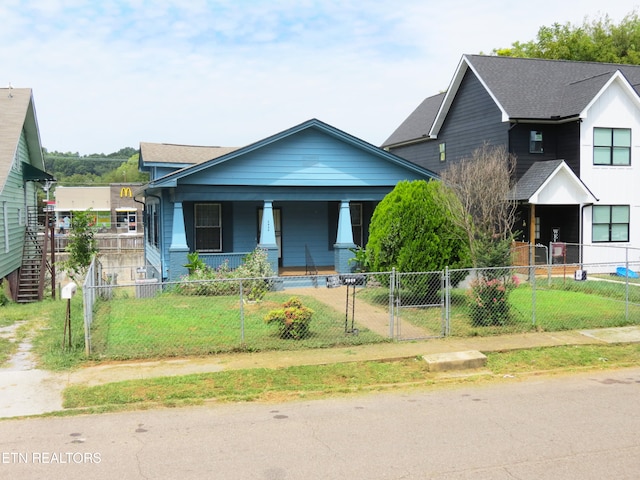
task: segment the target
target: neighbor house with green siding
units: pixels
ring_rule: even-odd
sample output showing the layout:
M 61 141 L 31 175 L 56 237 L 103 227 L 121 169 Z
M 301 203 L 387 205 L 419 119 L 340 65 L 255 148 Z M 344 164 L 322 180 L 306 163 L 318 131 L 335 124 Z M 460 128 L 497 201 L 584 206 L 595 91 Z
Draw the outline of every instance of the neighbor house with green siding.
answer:
M 23 254 L 28 228 L 32 220 L 37 224 L 38 203 L 37 198 L 38 182 L 44 182 L 53 180 L 52 176 L 44 172 L 44 162 L 32 91 L 28 88 L 14 88 L 0 88 L 0 224 L 2 229 L 0 233 L 0 279 L 4 282 L 9 282 L 12 297 L 17 300 L 20 271 L 23 263 Z

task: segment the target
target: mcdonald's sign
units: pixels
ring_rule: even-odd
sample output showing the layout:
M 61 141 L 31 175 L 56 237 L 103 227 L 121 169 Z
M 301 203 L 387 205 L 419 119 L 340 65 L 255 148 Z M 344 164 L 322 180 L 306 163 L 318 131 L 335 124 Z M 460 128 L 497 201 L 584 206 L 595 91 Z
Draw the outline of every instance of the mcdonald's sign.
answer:
M 120 196 L 121 198 L 126 197 L 133 197 L 131 188 L 129 187 L 122 187 L 120 191 Z

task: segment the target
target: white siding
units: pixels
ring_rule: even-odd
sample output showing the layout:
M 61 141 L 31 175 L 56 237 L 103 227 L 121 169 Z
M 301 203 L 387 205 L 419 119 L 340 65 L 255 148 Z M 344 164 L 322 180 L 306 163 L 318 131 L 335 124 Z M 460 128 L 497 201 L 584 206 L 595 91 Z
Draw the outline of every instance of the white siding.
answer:
M 592 207 L 584 208 L 583 225 L 583 243 L 588 246 L 584 249 L 584 263 L 615 261 L 617 262 L 625 258 L 624 251 L 607 247 L 623 247 L 627 246 L 640 249 L 640 110 L 629 96 L 628 91 L 616 80 L 591 107 L 581 125 L 580 164 L 581 178 L 599 200 L 597 205 L 630 205 L 630 230 L 628 243 L 592 243 Z M 631 128 L 631 166 L 593 166 L 593 131 L 595 127 L 612 128 Z M 629 261 L 640 261 L 640 250 L 629 253 Z

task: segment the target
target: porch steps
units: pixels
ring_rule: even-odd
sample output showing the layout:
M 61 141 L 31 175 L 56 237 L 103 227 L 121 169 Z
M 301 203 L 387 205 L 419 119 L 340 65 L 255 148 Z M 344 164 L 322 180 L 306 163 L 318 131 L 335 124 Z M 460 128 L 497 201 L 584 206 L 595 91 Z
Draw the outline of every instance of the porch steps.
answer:
M 280 277 L 291 276 L 304 276 L 308 275 L 306 272 L 306 267 L 281 267 L 278 272 Z M 335 271 L 333 266 L 315 266 L 315 270 L 317 275 L 337 275 L 337 272 Z
M 326 275 L 300 276 L 282 275 L 274 281 L 276 282 L 276 290 L 283 290 L 293 288 L 300 288 L 304 287 L 307 288 L 311 287 L 316 288 L 327 288 L 327 287 L 338 274 L 334 272 L 333 274 Z

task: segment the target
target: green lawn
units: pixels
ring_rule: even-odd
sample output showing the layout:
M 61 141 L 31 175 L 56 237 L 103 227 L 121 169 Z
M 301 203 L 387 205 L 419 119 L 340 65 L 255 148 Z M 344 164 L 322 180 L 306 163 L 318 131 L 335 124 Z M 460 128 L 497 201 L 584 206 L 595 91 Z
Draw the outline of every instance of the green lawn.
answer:
M 324 348 L 332 346 L 362 344 L 389 341 L 361 326 L 358 335 L 345 334 L 344 315 L 310 297 L 300 296 L 302 302 L 314 311 L 309 336 L 300 340 L 280 339 L 276 325 L 267 325 L 263 319 L 269 311 L 280 307 L 291 296 L 283 293 L 269 293 L 261 303 L 240 305 L 238 296 L 181 296 L 170 292 L 153 298 L 117 298 L 99 304 L 96 312 L 92 334 L 92 351 L 96 357 L 118 359 L 197 355 L 243 350 L 286 350 L 306 348 Z M 244 316 L 244 324 L 241 320 L 241 312 Z
M 262 368 L 125 381 L 96 386 L 77 385 L 67 388 L 64 393 L 64 408 L 80 409 L 77 413 L 143 408 L 160 405 L 171 406 L 197 404 L 214 398 L 217 402 L 257 401 L 284 401 L 294 399 L 307 399 L 366 392 L 414 388 L 433 388 L 463 383 L 503 382 L 533 374 L 607 369 L 634 366 L 640 361 L 640 344 L 622 345 L 596 345 L 555 347 L 488 353 L 487 369 L 474 375 L 445 377 L 429 371 L 427 363 L 418 358 L 384 362 L 356 362 L 271 369 Z
M 111 300 L 98 302 L 92 332 L 93 358 L 97 360 L 148 358 L 210 354 L 218 352 L 272 350 L 290 350 L 383 342 L 391 341 L 358 325 L 359 335 L 345 333 L 345 319 L 341 304 L 337 311 L 309 296 L 301 296 L 303 303 L 314 310 L 310 335 L 302 340 L 280 339 L 276 325 L 266 325 L 262 319 L 272 309 L 277 308 L 291 296 L 285 292 L 269 292 L 262 303 L 240 305 L 238 296 L 182 296 L 167 292 L 155 298 L 135 298 L 133 289 L 117 288 Z M 455 289 L 451 294 L 450 334 L 454 336 L 482 336 L 538 330 L 551 331 L 622 326 L 637 323 L 640 316 L 640 286 L 629 286 L 628 319 L 624 299 L 628 290 L 623 282 L 577 281 L 559 278 L 549 284 L 544 278 L 537 281 L 535 293 L 535 324 L 532 306 L 533 292 L 530 285 L 525 282 L 512 291 L 509 297 L 510 315 L 505 325 L 489 327 L 474 326 L 470 319 L 468 298 L 463 289 Z M 29 328 L 37 333 L 34 339 L 34 350 L 38 355 L 41 367 L 54 370 L 69 368 L 86 361 L 84 339 L 82 297 L 79 293 L 72 299 L 72 348 L 63 350 L 61 346 L 66 306 L 66 301 L 49 299 L 33 304 L 9 304 L 0 308 L 0 326 L 23 320 L 29 321 L 19 331 Z M 418 325 L 434 335 L 441 335 L 442 310 L 438 306 L 401 309 L 401 321 Z M 368 286 L 357 291 L 358 301 L 367 301 L 386 308 L 389 302 L 388 289 Z M 15 348 L 15 343 L 0 339 L 0 362 L 4 362 Z M 246 319 L 241 325 L 241 308 Z
M 553 331 L 576 329 L 602 328 L 623 326 L 637 323 L 640 313 L 640 287 L 629 287 L 628 319 L 625 307 L 626 289 L 624 282 L 618 283 L 591 281 L 577 282 L 572 279 L 553 279 L 551 284 L 538 278 L 535 291 L 535 311 L 533 307 L 534 293 L 530 284 L 524 282 L 509 294 L 509 317 L 503 326 L 474 326 L 470 314 L 468 291 L 463 289 L 454 289 L 451 294 L 450 331 L 451 336 L 482 336 L 522 332 L 534 330 Z M 435 335 L 440 335 L 442 328 L 443 309 L 439 307 L 405 308 L 400 309 L 401 322 L 407 322 L 425 329 Z M 388 304 L 388 290 L 381 288 L 364 290 L 358 295 L 361 299 L 382 306 Z M 439 299 L 439 292 L 430 301 L 425 303 L 437 303 Z
M 16 344 L 5 338 L 0 338 L 0 367 L 7 362 L 11 355 L 15 352 L 16 348 Z

